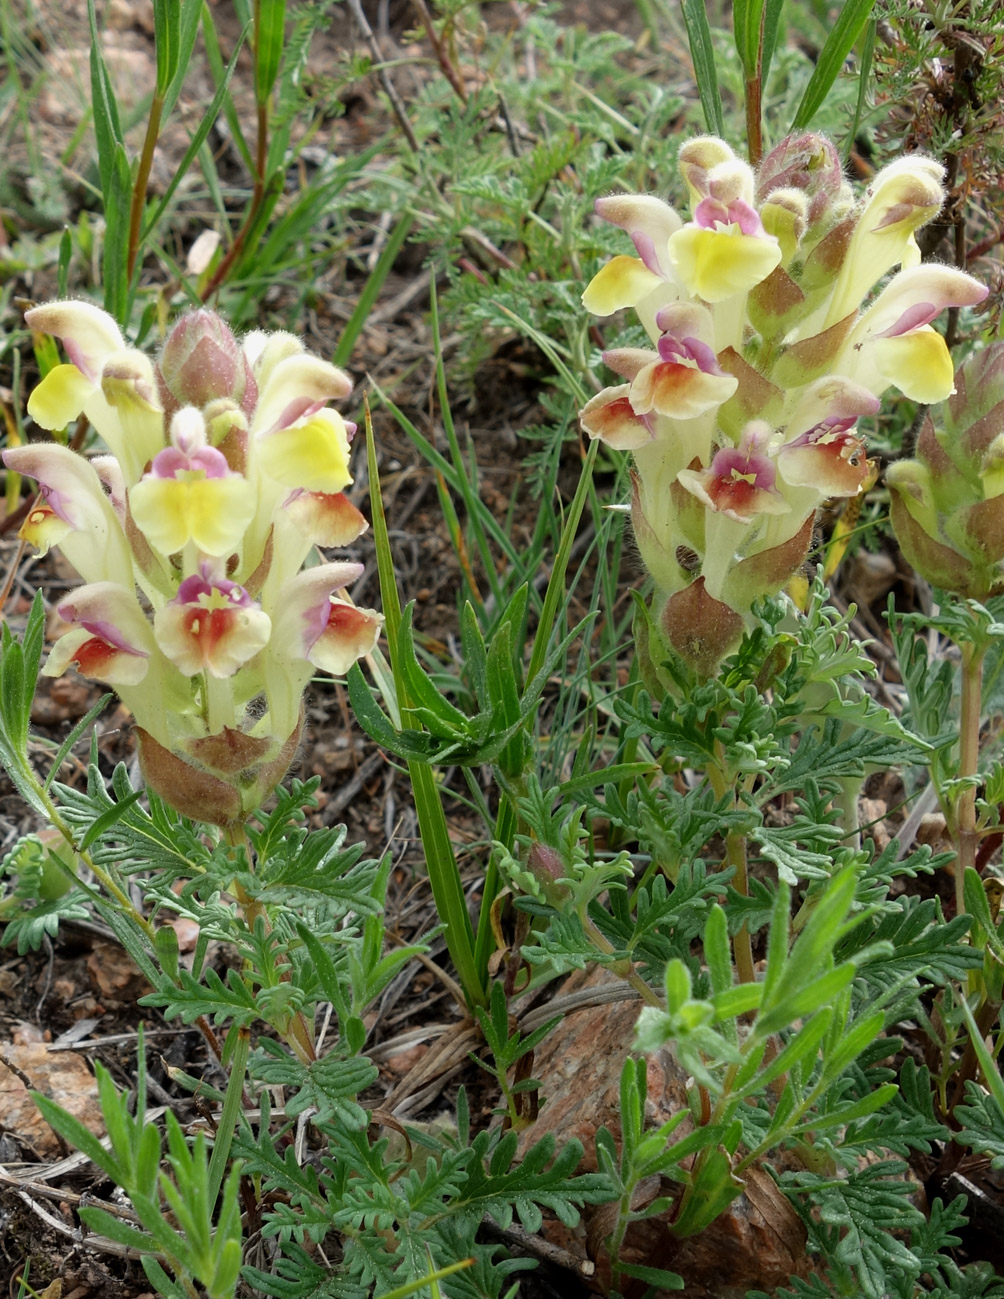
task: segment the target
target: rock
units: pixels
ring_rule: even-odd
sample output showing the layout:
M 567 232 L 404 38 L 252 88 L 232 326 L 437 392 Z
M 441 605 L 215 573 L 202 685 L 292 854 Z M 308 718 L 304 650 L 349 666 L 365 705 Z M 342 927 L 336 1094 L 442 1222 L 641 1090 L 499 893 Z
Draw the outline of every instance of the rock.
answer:
M 22 1044 L 0 1041 L 0 1127 L 14 1135 L 41 1159 L 59 1158 L 64 1151 L 59 1139 L 40 1114 L 21 1075 L 28 1079 L 32 1089 L 44 1094 L 69 1112 L 98 1136 L 104 1135 L 104 1124 L 98 1099 L 96 1081 L 82 1058 L 72 1051 L 51 1052 L 45 1043 L 31 1042 Z
M 631 1224 L 622 1251 L 622 1261 L 676 1272 L 685 1278 L 687 1299 L 743 1299 L 749 1288 L 769 1290 L 786 1283 L 792 1275 L 808 1275 L 804 1228 L 793 1208 L 767 1173 L 755 1167 L 745 1175 L 745 1192 L 701 1235 L 680 1241 L 669 1229 L 668 1214 Z M 521 1135 L 521 1151 L 548 1133 L 561 1145 L 574 1136 L 585 1148 L 578 1172 L 596 1172 L 595 1132 L 605 1125 L 620 1143 L 619 1091 L 621 1070 L 631 1045 L 640 1003 L 634 999 L 570 1012 L 534 1053 L 533 1076 L 541 1082 L 541 1095 L 547 1099 L 535 1124 Z M 585 1206 L 581 1227 L 573 1233 L 556 1223 L 546 1223 L 545 1234 L 556 1244 L 596 1263 L 595 1288 L 604 1293 L 610 1288 L 611 1266 L 604 1242 L 612 1227 L 612 1205 Z M 658 1127 L 687 1106 L 687 1076 L 669 1049 L 647 1057 L 647 1126 Z M 642 1189 L 636 1209 L 661 1196 L 674 1196 L 680 1190 L 674 1182 L 654 1180 Z M 596 971 L 584 980 L 578 975 L 578 986 L 600 986 L 613 980 L 604 971 Z M 678 1141 L 694 1127 L 688 1117 L 671 1138 Z

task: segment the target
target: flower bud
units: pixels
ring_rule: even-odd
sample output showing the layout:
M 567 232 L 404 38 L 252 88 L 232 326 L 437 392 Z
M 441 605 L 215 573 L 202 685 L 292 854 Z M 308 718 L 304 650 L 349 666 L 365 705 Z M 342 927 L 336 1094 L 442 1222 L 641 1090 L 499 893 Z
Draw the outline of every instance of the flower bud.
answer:
M 177 403 L 201 408 L 220 398 L 229 398 L 240 405 L 247 396 L 252 409 L 256 394 L 254 380 L 237 339 L 223 320 L 211 311 L 199 309 L 182 316 L 166 339 L 160 362 L 160 372 L 167 390 Z
M 824 137 L 811 132 L 786 137 L 763 159 L 758 170 L 757 202 L 774 201 L 777 190 L 793 189 L 802 193 L 806 200 L 806 216 L 810 225 L 815 225 L 841 194 L 843 179 L 839 156 L 833 144 Z
M 736 161 L 734 151 L 722 140 L 713 136 L 706 136 L 685 142 L 679 150 L 677 162 L 679 170 L 690 192 L 691 200 L 695 203 L 710 195 L 709 173 L 718 166 Z
M 567 873 L 564 861 L 560 852 L 553 847 L 538 840 L 533 840 L 527 853 L 526 868 L 539 888 L 542 899 L 550 905 L 558 908 L 572 895 L 568 885 L 561 882 Z
M 807 227 L 809 208 L 808 198 L 800 190 L 791 188 L 778 188 L 761 207 L 760 214 L 766 233 L 777 238 L 782 250 L 782 264 L 787 264 L 795 254 L 799 242 Z

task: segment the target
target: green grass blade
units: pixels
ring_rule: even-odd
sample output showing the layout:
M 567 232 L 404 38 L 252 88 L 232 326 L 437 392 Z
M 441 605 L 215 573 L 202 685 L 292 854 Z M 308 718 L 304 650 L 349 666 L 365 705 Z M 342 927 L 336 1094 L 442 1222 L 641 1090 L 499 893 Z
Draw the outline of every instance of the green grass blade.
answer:
M 445 927 L 444 937 L 469 1006 L 486 1004 L 485 985 L 475 961 L 474 935 L 454 851 L 433 770 L 422 762 L 408 761 L 408 768 L 430 882 L 438 914 Z M 403 730 L 412 726 L 405 711 L 410 704 L 396 652 L 402 621 L 402 616 L 386 519 L 383 508 L 375 443 L 368 404 L 365 411 L 365 424 L 373 535 L 397 701 L 400 706 Z
M 981 1069 L 984 1084 L 991 1093 L 999 1109 L 1004 1113 L 1004 1080 L 999 1067 L 985 1044 L 984 1037 L 967 1002 L 962 998 L 959 1004 L 966 1020 L 971 1043 Z
M 414 223 L 414 216 L 410 213 L 405 213 L 394 228 L 370 276 L 344 329 L 332 359 L 335 365 L 344 366 L 348 364 L 357 340 L 362 331 L 390 271 Z
M 792 123 L 793 131 L 806 128 L 823 103 L 836 80 L 850 51 L 860 35 L 872 12 L 875 0 L 846 0 L 821 51 Z
M 205 142 L 227 96 L 229 84 L 237 63 L 238 58 L 249 29 L 245 29 L 239 37 L 232 58 L 223 73 L 213 99 L 203 116 L 180 164 L 142 233 L 141 240 L 145 241 L 161 220 L 180 182 L 188 173 L 194 159 Z
M 762 32 L 762 48 L 760 57 L 762 82 L 766 84 L 776 46 L 781 14 L 785 0 L 766 0 Z
M 181 46 L 181 0 L 153 0 L 153 12 L 156 67 L 156 93 L 162 99 L 175 76 L 180 62 Z
M 733 16 L 733 34 L 735 45 L 746 77 L 753 76 L 756 64 L 756 46 L 750 34 L 754 24 L 759 25 L 759 14 L 763 7 L 763 0 L 734 0 L 732 8 Z
M 485 509 L 470 478 L 459 446 L 449 401 L 442 348 L 436 287 L 434 278 L 431 287 L 431 317 L 436 365 L 436 380 L 441 414 L 460 490 L 467 511 L 468 521 L 493 595 L 500 606 L 503 598 L 501 586 L 482 522 Z M 458 554 L 458 561 L 465 557 Z
M 460 480 L 451 463 L 425 437 L 375 381 L 371 380 L 374 391 L 384 406 L 391 412 L 401 429 L 424 458 L 445 480 L 448 486 L 459 495 L 462 495 Z M 493 515 L 486 514 L 485 521 L 486 529 L 507 560 L 518 569 L 520 557 L 513 544 Z
M 697 85 L 708 130 L 721 137 L 725 135 L 723 112 L 717 75 L 715 49 L 712 39 L 704 0 L 681 0 L 681 8 L 686 26 Z
M 600 442 L 593 440 L 584 459 L 578 486 L 562 530 L 561 540 L 552 568 L 534 640 L 525 681 L 529 687 L 545 661 L 549 645 L 558 621 L 559 609 L 565 602 L 565 578 L 575 536 L 582 513 L 589 494 L 593 468 Z M 500 883 L 497 865 L 493 855 L 486 874 L 479 919 L 475 956 L 478 969 L 486 971 L 493 940 L 490 919 L 491 907 L 497 895 Z M 504 795 L 500 800 L 494 836 L 498 842 L 511 846 L 518 822 L 508 799 Z
M 112 164 L 113 168 L 108 199 L 106 205 L 106 224 L 102 262 L 105 284 L 104 304 L 107 311 L 121 324 L 125 323 L 128 312 L 129 291 L 128 262 L 129 216 L 132 193 L 132 178 L 127 154 L 123 144 L 117 144 L 114 149 Z
M 176 32 L 177 61 L 174 71 L 165 90 L 162 116 L 165 121 L 173 109 L 189 71 L 191 58 L 199 30 L 203 0 L 180 0 L 180 14 Z
M 874 56 L 877 26 L 876 18 L 872 17 L 867 24 L 861 53 L 858 80 L 858 90 L 854 113 L 841 154 L 842 160 L 846 165 L 858 133 L 867 102 L 868 85 Z
M 116 148 L 123 145 L 123 134 L 117 101 L 103 56 L 93 0 L 88 0 L 88 14 L 91 41 L 90 60 L 91 92 L 95 134 L 97 144 L 99 176 L 106 214 L 113 199 L 116 169 Z
M 546 657 L 549 643 L 558 620 L 559 607 L 565 603 L 565 578 L 579 522 L 589 494 L 593 469 L 600 444 L 598 440 L 592 440 L 584 458 L 578 486 L 563 527 L 560 545 L 553 564 L 536 633 L 527 674 L 528 684 L 540 669 Z
M 225 1174 L 234 1133 L 243 1108 L 245 1078 L 251 1043 L 249 1030 L 245 1028 L 238 1031 L 236 1043 L 230 1063 L 230 1072 L 224 1105 L 216 1131 L 208 1171 L 208 1191 L 207 1200 L 210 1213 L 215 1206 Z
M 212 11 L 206 1 L 202 7 L 202 26 L 207 56 L 214 82 L 219 87 L 224 81 L 224 64 L 216 31 Z M 245 137 L 242 125 L 231 96 L 226 93 L 223 102 L 223 111 L 234 142 L 248 171 L 253 174 L 255 170 L 255 160 Z M 250 17 L 242 21 L 243 34 L 238 45 L 238 50 L 251 26 Z M 233 61 L 237 54 L 236 49 L 231 62 L 231 72 Z
M 473 1258 L 466 1258 L 431 1272 L 424 1276 L 405 1285 L 383 1293 L 378 1299 L 404 1299 L 457 1272 L 473 1265 L 475 1261 Z
M 258 104 L 264 104 L 272 92 L 278 73 L 283 51 L 285 34 L 285 0 L 258 0 L 257 27 L 255 34 L 255 94 Z

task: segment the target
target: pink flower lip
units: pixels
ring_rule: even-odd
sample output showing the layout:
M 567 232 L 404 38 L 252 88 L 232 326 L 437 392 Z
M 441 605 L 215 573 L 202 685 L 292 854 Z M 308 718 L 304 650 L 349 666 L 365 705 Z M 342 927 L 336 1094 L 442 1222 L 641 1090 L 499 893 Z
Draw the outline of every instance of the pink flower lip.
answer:
M 81 627 L 106 645 L 125 653 L 138 657 L 147 658 L 148 654 L 129 643 L 119 628 L 109 620 L 97 618 L 77 618 L 77 607 L 71 598 L 61 603 L 56 610 L 65 621 Z
M 649 269 L 662 277 L 663 273 L 652 237 L 647 232 L 633 231 L 631 237 L 636 250 L 643 263 Z
M 291 401 L 285 406 L 272 427 L 263 432 L 273 432 L 290 427 L 299 420 L 308 418 L 324 408 L 325 402 L 302 397 L 298 397 Z
M 664 362 L 673 363 L 693 362 L 699 370 L 705 373 L 721 376 L 725 373 L 718 365 L 716 356 L 712 348 L 695 337 L 676 338 L 669 334 L 664 334 L 659 338 L 658 347 L 659 355 Z
M 64 337 L 62 340 L 65 351 L 70 362 L 87 378 L 96 383 L 100 377 L 100 372 L 88 363 L 83 349 L 70 337 Z
M 896 321 L 887 329 L 876 334 L 877 338 L 898 337 L 910 333 L 930 323 L 941 311 L 941 306 L 928 302 L 918 302 L 908 307 Z
M 39 488 L 41 497 L 54 513 L 72 528 L 77 528 L 77 522 L 73 516 L 68 510 L 66 503 L 66 495 L 49 486 L 40 483 Z
M 177 447 L 172 446 L 166 448 L 157 454 L 152 463 L 151 472 L 155 478 L 175 478 L 182 472 L 202 471 L 207 478 L 221 478 L 229 476 L 231 472 L 224 455 L 215 448 L 204 446 L 189 454 Z
M 758 214 L 751 206 L 739 198 L 728 204 L 716 199 L 708 197 L 701 200 L 694 211 L 695 224 L 703 228 L 713 230 L 722 227 L 736 225 L 742 234 L 764 237 L 766 233 Z
M 215 590 L 223 594 L 229 605 L 236 607 L 250 607 L 253 602 L 245 589 L 237 583 L 224 578 L 210 579 L 206 574 L 189 576 L 179 586 L 176 594 L 171 603 L 180 604 L 198 604 L 203 597 L 210 598 Z
M 723 485 L 729 485 L 744 482 L 756 491 L 772 491 L 775 485 L 776 473 L 774 466 L 768 457 L 758 454 L 753 448 L 747 449 L 726 447 L 717 452 L 712 461 L 710 468 L 711 475 Z

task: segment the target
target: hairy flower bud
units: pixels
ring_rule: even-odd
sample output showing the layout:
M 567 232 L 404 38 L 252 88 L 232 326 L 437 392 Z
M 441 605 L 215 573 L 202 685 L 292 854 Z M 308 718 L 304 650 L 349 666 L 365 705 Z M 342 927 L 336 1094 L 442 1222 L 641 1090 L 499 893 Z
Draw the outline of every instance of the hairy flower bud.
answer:
M 529 848 L 525 867 L 540 889 L 540 896 L 550 905 L 558 907 L 572 894 L 568 885 L 560 882 L 567 874 L 565 863 L 561 854 L 556 848 L 535 839 Z
M 239 343 L 225 322 L 214 313 L 205 309 L 198 309 L 183 316 L 170 332 L 165 342 L 160 362 L 160 373 L 167 391 L 178 404 L 201 408 L 221 398 L 228 398 L 239 405 L 248 397 L 251 410 L 256 397 L 255 382 Z

